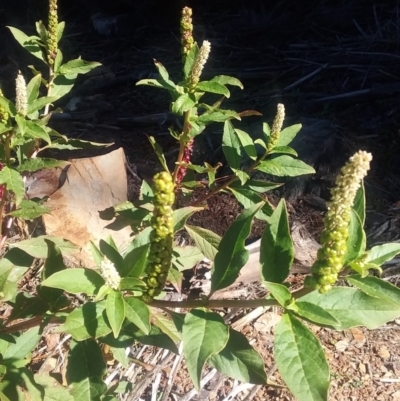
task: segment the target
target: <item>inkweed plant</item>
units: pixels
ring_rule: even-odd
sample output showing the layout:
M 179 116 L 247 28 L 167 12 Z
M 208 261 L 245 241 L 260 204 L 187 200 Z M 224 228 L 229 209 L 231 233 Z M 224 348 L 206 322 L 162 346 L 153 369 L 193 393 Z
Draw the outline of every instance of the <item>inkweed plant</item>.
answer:
M 254 140 L 250 134 L 235 127 L 235 122 L 248 114 L 222 108 L 222 99 L 230 96 L 229 86 L 242 87 L 241 81 L 223 74 L 204 82 L 202 74 L 213 45 L 206 40 L 199 47 L 192 36 L 192 10 L 185 6 L 181 20 L 182 59 L 183 63 L 182 80 L 176 83 L 171 80 L 165 67 L 156 60 L 157 78 L 140 80 L 137 85 L 147 85 L 170 92 L 172 112 L 183 118 L 182 130 L 169 129 L 180 150 L 174 168 L 170 170 L 161 147 L 154 138 L 150 138 L 162 169 L 154 178 L 152 187 L 143 181 L 140 199 L 115 206 L 115 214 L 123 216 L 142 228 L 125 250 L 119 251 L 112 238 L 91 245 L 97 269 L 65 267 L 62 257 L 77 250 L 74 245 L 63 239 L 43 236 L 7 245 L 7 251 L 0 261 L 2 302 L 8 304 L 11 312 L 0 328 L 0 398 L 6 400 L 26 399 L 27 392 L 33 399 L 117 400 L 121 392 L 133 391 L 136 385 L 123 380 L 117 383 L 106 380 L 105 349 L 124 366 L 129 362 L 125 349 L 136 342 L 156 345 L 177 354 L 181 348 L 193 384 L 199 391 L 203 371 L 206 364 L 235 379 L 256 384 L 271 385 L 264 369 L 264 362 L 245 336 L 225 322 L 216 308 L 248 308 L 277 306 L 283 315 L 274 330 L 274 352 L 275 362 L 286 385 L 299 401 L 328 401 L 330 373 L 323 349 L 318 339 L 309 328 L 309 324 L 340 330 L 362 325 L 372 330 L 400 315 L 400 289 L 368 273 L 400 253 L 399 243 L 390 243 L 367 249 L 364 229 L 365 203 L 363 180 L 368 172 L 372 156 L 363 150 L 355 153 L 341 171 L 333 188 L 321 241 L 322 247 L 303 288 L 292 292 L 286 282 L 295 257 L 285 201 L 281 200 L 275 208 L 268 200 L 267 193 L 279 185 L 252 173 L 261 172 L 268 176 L 285 177 L 314 173 L 312 168 L 296 158 L 296 151 L 289 145 L 301 128 L 299 124 L 284 128 L 285 108 L 279 103 L 273 125 L 263 124 L 263 138 Z M 10 151 L 16 148 L 14 136 L 53 143 L 47 138 L 53 133 L 35 114 L 55 93 L 59 71 L 57 41 L 47 39 L 56 25 L 53 19 L 46 31 L 39 24 L 40 38 L 24 38 L 21 43 L 28 48 L 37 46 L 53 74 L 47 99 L 39 104 L 35 81 L 27 86 L 28 107 L 14 105 L 1 96 L 2 137 L 8 147 L 3 157 L 2 182 L 5 188 L 1 198 L 12 196 L 16 205 L 20 205 L 23 198 L 23 179 L 21 174 L 27 163 L 39 163 L 20 150 L 15 161 Z M 267 223 L 261 239 L 259 261 L 261 281 L 267 292 L 267 297 L 251 300 L 213 299 L 213 294 L 233 284 L 250 257 L 245 245 L 255 218 Z M 49 325 L 58 333 L 71 338 L 64 382 L 54 386 L 54 378 L 32 371 L 31 356 Z M 244 209 L 221 238 L 210 230 L 189 224 L 189 217 L 206 206 L 207 200 L 220 191 L 232 193 Z M 165 281 L 177 284 L 182 276 L 182 271 L 192 267 L 204 257 L 212 262 L 210 293 L 200 298 L 180 302 L 162 300 Z M 215 179 L 219 165 L 195 165 L 191 161 L 193 143 L 211 123 L 222 123 L 222 150 L 232 174 L 222 181 Z M 19 290 L 18 284 L 26 271 L 31 268 L 33 257 L 44 260 L 35 294 L 28 294 Z M 204 197 L 182 208 L 176 202 L 176 193 L 190 194 L 199 185 Z M 182 247 L 175 240 L 177 233 L 185 230 L 194 245 Z M 206 93 L 217 95 L 220 99 L 211 105 L 201 101 Z M 74 294 L 79 294 L 79 302 L 74 301 Z

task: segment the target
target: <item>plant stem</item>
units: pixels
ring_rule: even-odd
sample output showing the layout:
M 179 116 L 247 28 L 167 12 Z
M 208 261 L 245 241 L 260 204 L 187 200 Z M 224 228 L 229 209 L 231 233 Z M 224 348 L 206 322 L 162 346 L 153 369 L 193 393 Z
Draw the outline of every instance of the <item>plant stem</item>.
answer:
M 190 120 L 191 110 L 189 110 L 184 113 L 184 121 L 183 125 L 182 132 L 179 138 L 179 143 L 180 145 L 179 152 L 175 166 L 173 176 L 173 182 L 176 183 L 177 176 L 180 168 L 182 166 L 178 163 L 181 163 L 183 158 L 184 153 L 187 142 L 188 135 L 190 127 L 189 120 Z

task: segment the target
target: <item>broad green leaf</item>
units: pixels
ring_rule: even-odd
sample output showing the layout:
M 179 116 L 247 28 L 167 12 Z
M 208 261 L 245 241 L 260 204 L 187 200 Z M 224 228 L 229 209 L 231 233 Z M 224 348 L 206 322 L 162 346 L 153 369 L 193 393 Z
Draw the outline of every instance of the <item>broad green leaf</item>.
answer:
M 215 81 L 200 81 L 196 86 L 196 91 L 208 92 L 218 94 L 220 94 L 228 98 L 230 97 L 230 92 L 226 86 Z
M 190 110 L 194 107 L 196 103 L 196 99 L 192 93 L 186 93 L 182 95 L 181 95 L 177 98 L 175 102 L 172 103 L 172 112 L 178 115 L 183 115 L 186 111 Z
M 174 229 L 174 233 L 182 229 L 185 225 L 188 218 L 193 214 L 198 211 L 204 210 L 204 208 L 202 207 L 198 207 L 188 206 L 190 207 L 186 207 L 178 209 L 173 212 Z
M 50 213 L 51 209 L 38 203 L 31 200 L 22 200 L 17 209 L 7 214 L 9 215 L 27 220 L 32 220 L 43 215 L 43 214 Z
M 40 139 L 44 141 L 50 145 L 51 141 L 50 137 L 45 128 L 44 128 L 39 124 L 37 122 L 33 121 L 26 120 L 25 122 L 26 126 L 26 136 L 31 138 L 34 139 Z
M 97 246 L 91 241 L 89 243 L 89 248 L 90 248 L 93 259 L 98 269 L 99 268 L 100 268 L 102 261 L 103 263 L 104 257 L 104 256 Z
M 6 110 L 4 111 L 6 111 L 13 116 L 15 116 L 17 113 L 15 106 L 11 101 L 4 97 L 5 96 L 0 95 L 0 106 Z
M 34 36 L 30 37 L 29 37 L 23 32 L 16 28 L 9 26 L 7 26 L 10 30 L 12 34 L 19 44 L 27 50 L 33 55 L 43 61 L 44 61 L 43 52 L 41 47 L 38 43 L 39 38 Z
M 222 318 L 219 314 L 199 309 L 189 311 L 185 318 L 182 332 L 183 348 L 183 352 L 186 361 L 189 374 L 194 384 L 196 389 L 200 390 L 200 381 L 203 368 L 208 359 L 214 354 L 219 353 L 226 345 L 229 339 L 229 331 Z
M 168 72 L 164 66 L 159 62 L 155 60 L 154 59 L 154 63 L 157 69 L 159 74 L 160 74 L 161 80 L 160 80 L 163 85 L 163 87 L 167 89 L 171 92 L 175 92 L 176 90 L 176 86 L 173 81 L 170 80 Z
M 298 160 L 286 155 L 282 155 L 268 160 L 262 161 L 256 169 L 265 173 L 280 177 L 290 176 L 291 177 L 295 177 L 300 175 L 311 174 L 315 173 L 315 169 L 300 160 Z
M 200 250 L 195 246 L 188 246 L 184 247 L 173 247 L 173 253 L 172 264 L 180 271 L 182 271 L 193 268 L 197 263 L 201 261 L 204 257 Z
M 388 282 L 383 280 L 376 277 L 369 276 L 365 277 L 361 277 L 357 275 L 354 275 L 347 278 L 348 281 L 368 295 L 385 301 L 391 303 L 395 303 L 400 306 L 400 289 Z
M 39 334 L 39 327 L 35 327 L 28 330 L 15 339 L 15 343 L 9 345 L 3 356 L 3 360 L 12 359 L 17 360 L 26 358 L 33 350 L 37 345 L 41 337 L 41 334 Z
M 113 330 L 111 328 L 107 323 L 105 319 L 105 301 L 95 303 L 93 302 L 88 302 L 81 307 L 74 309 L 67 317 L 65 322 L 56 329 L 56 332 L 61 333 L 69 333 L 77 341 L 82 341 L 91 338 L 96 338 L 104 336 L 108 334 Z
M 282 307 L 287 307 L 291 300 L 292 300 L 292 296 L 290 292 L 287 287 L 281 284 L 275 283 L 273 282 L 263 281 L 263 284 L 265 287 L 272 295 L 278 302 Z
M 48 250 L 48 246 L 47 242 L 48 240 L 54 243 L 60 249 L 62 254 L 65 256 L 71 255 L 75 253 L 79 250 L 79 247 L 67 240 L 62 239 L 58 237 L 49 235 L 42 236 L 21 241 L 10 245 L 11 248 L 18 248 L 22 250 L 28 254 L 36 258 L 45 259 L 47 256 Z
M 286 279 L 289 274 L 291 266 L 293 262 L 294 254 L 294 246 L 290 234 L 290 230 L 285 201 L 281 200 L 269 220 L 269 225 L 265 228 L 260 245 L 260 259 L 262 276 L 264 280 L 277 283 L 281 283 Z
M 218 75 L 211 79 L 211 82 L 216 82 L 222 85 L 229 85 L 236 86 L 242 89 L 243 89 L 243 84 L 236 78 L 230 76 L 222 75 Z
M 353 208 L 351 211 L 351 218 L 348 230 L 349 233 L 346 245 L 347 247 L 345 258 L 345 265 L 355 260 L 365 252 L 366 246 L 366 237 L 360 218 Z
M 43 373 L 44 374 L 35 374 L 34 378 L 36 382 L 43 387 L 45 391 L 45 395 L 43 401 L 60 401 L 58 400 L 67 401 L 74 401 L 73 396 L 69 393 L 68 388 L 64 386 L 51 376 Z
M 118 272 L 121 272 L 123 267 L 123 258 L 119 251 L 114 248 L 115 247 L 111 245 L 102 239 L 99 242 L 99 247 L 102 254 L 106 256 L 107 259 L 113 263 Z
M 180 294 L 181 291 L 183 277 L 183 273 L 181 272 L 173 265 L 169 270 L 168 272 L 167 281 L 175 287 Z
M 217 354 L 211 356 L 207 363 L 209 364 L 223 374 L 246 383 L 259 384 L 263 385 L 267 383 L 267 379 L 264 368 L 264 363 L 260 355 L 253 348 L 249 343 L 246 337 L 241 333 L 230 328 L 229 329 L 229 338 L 228 342 L 223 350 Z
M 49 168 L 60 167 L 64 167 L 70 164 L 70 163 L 66 161 L 48 158 L 42 158 L 39 157 L 35 158 L 26 160 L 17 167 L 17 170 L 21 172 L 34 172 L 42 169 Z
M 372 297 L 357 289 L 346 287 L 335 287 L 326 294 L 319 294 L 317 290 L 300 298 L 300 300 L 318 305 L 334 317 L 340 323 L 332 327 L 338 330 L 345 330 L 352 327 L 359 326 L 365 326 L 369 329 L 374 329 L 400 316 L 400 305 L 393 301 Z
M 328 326 L 333 327 L 339 323 L 332 315 L 318 305 L 308 302 L 303 301 L 299 301 L 295 303 L 295 308 L 292 309 L 296 314 L 305 319 L 309 321 L 318 325 Z
M 236 169 L 232 168 L 232 169 L 234 173 L 239 179 L 241 183 L 241 185 L 245 185 L 245 184 L 250 177 L 250 175 L 244 171 L 240 169 Z
M 177 342 L 181 340 L 181 334 L 177 329 L 173 321 L 169 318 L 159 313 L 153 311 L 152 314 L 153 323 L 158 327 L 160 328 L 162 332 L 169 336 L 173 341 Z
M 287 146 L 276 146 L 268 153 L 271 154 L 287 154 L 296 157 L 298 156 L 297 152 L 292 148 Z
M 23 365 L 22 366 L 23 360 L 14 361 L 14 362 L 0 383 L 0 391 L 6 396 L 1 398 L 2 401 L 10 400 L 11 401 L 23 401 L 27 400 L 32 401 L 42 401 L 44 398 L 44 388 L 35 382 L 33 372 Z
M 0 184 L 5 184 L 8 191 L 14 193 L 16 206 L 20 204 L 25 194 L 25 188 L 24 183 L 22 177 L 20 173 L 14 169 L 7 167 L 9 166 L 4 166 L 0 173 Z
M 270 191 L 279 187 L 283 185 L 284 184 L 272 182 L 261 180 L 257 180 L 251 179 L 247 181 L 245 186 L 241 186 L 239 182 L 237 181 L 233 182 L 230 186 L 231 188 L 235 188 L 237 190 L 244 189 L 242 190 L 247 190 L 249 189 L 255 192 L 260 193 L 264 193 L 268 191 Z M 272 214 L 273 209 L 271 207 L 271 213 L 269 214 Z
M 37 296 L 33 296 L 29 294 L 23 292 L 19 292 L 16 297 L 13 307 L 12 311 L 8 319 L 9 321 L 31 317 L 35 316 L 44 315 L 48 311 L 49 307 L 48 302 L 41 298 Z
M 82 268 L 74 268 L 72 269 L 63 270 L 53 274 L 42 282 L 41 285 L 46 287 L 59 288 L 65 291 L 73 294 L 84 293 L 88 295 L 95 295 L 97 292 L 104 283 L 104 279 L 94 270 Z
M 121 329 L 123 322 L 125 318 L 125 303 L 121 291 L 113 291 L 108 294 L 106 301 L 106 313 L 108 320 L 113 332 L 115 338 L 117 338 Z
M 249 236 L 253 219 L 257 212 L 265 205 L 263 201 L 243 211 L 227 230 L 221 241 L 215 258 L 211 281 L 211 292 L 227 287 L 235 282 L 238 276 L 240 270 L 248 260 L 249 256 L 249 251 L 245 247 L 245 239 Z
M 285 146 L 289 144 L 296 137 L 297 133 L 301 130 L 302 126 L 301 124 L 297 124 L 287 127 L 281 131 L 277 144 L 277 146 Z
M 234 128 L 230 121 L 225 121 L 224 124 L 222 145 L 222 149 L 226 159 L 230 168 L 235 169 L 239 169 L 242 156 L 241 149 L 241 145 Z
M 126 349 L 125 347 L 119 348 L 114 347 L 110 347 L 111 353 L 112 351 L 113 356 L 117 361 L 121 363 L 122 367 L 126 369 L 129 368 L 129 360 L 127 355 L 126 354 Z
M 393 259 L 396 255 L 400 254 L 400 243 L 388 243 L 380 245 L 371 248 L 367 253 L 367 262 L 376 264 L 380 266 L 385 262 Z
M 145 287 L 146 285 L 143 281 L 137 278 L 133 277 L 122 277 L 120 283 L 119 288 L 121 291 L 126 290 L 140 290 L 141 287 Z
M 62 52 L 59 47 L 57 50 L 56 58 L 55 56 L 54 62 L 53 69 L 56 76 L 60 75 L 59 74 L 59 70 L 62 64 L 63 60 L 63 56 Z
M 42 78 L 41 74 L 36 74 L 30 81 L 27 85 L 26 87 L 28 100 L 28 104 L 32 103 L 35 99 L 36 100 L 39 94 L 39 89 L 41 84 L 41 80 Z
M 156 326 L 152 325 L 151 330 L 149 334 L 145 334 L 139 331 L 134 332 L 133 335 L 134 339 L 143 344 L 159 347 L 167 349 L 176 354 L 180 354 L 179 353 L 178 349 L 175 344 L 169 336 L 165 334 Z M 120 331 L 123 332 L 123 330 Z
M 154 137 L 150 136 L 149 139 L 150 143 L 152 146 L 161 164 L 165 171 L 169 172 L 168 166 L 163 152 L 161 146 L 155 141 Z
M 57 41 L 58 43 L 61 39 L 62 38 L 65 27 L 65 22 L 61 21 L 63 22 L 59 22 L 57 26 Z
M 63 75 L 59 75 L 54 79 L 53 84 L 51 88 L 51 95 L 55 97 L 60 98 L 70 92 L 73 87 L 77 77 L 77 74 L 67 76 Z
M 239 120 L 240 120 L 240 118 L 237 112 L 230 110 L 216 110 L 218 111 L 206 112 L 204 113 L 200 116 L 196 118 L 193 117 L 191 118 L 199 124 L 207 124 L 213 122 L 225 122 L 233 118 Z
M 149 334 L 151 329 L 150 320 L 150 312 L 148 306 L 144 302 L 137 298 L 133 297 L 124 297 L 125 307 L 125 313 L 126 317 L 130 322 L 134 324 L 142 331 L 146 334 Z
M 107 387 L 102 379 L 106 371 L 106 365 L 103 359 L 102 352 L 99 345 L 96 341 L 91 339 L 80 342 L 73 341 L 71 342 L 66 373 L 66 377 L 68 385 L 75 400 L 84 401 L 100 401 L 100 396 L 106 392 Z
M 138 245 L 129 249 L 124 256 L 122 265 L 123 267 L 120 273 L 121 277 L 131 277 L 135 278 L 140 277 L 143 273 L 145 269 L 147 262 L 147 257 L 150 245 L 149 243 L 142 245 Z M 137 236 L 131 245 L 135 245 L 135 241 L 140 236 Z
M 276 364 L 281 375 L 286 384 L 298 401 L 328 401 L 329 377 L 329 367 L 325 358 L 324 351 L 319 341 L 309 329 L 294 317 L 287 313 L 285 313 L 275 329 L 274 354 Z
M 101 66 L 101 63 L 97 62 L 91 62 L 85 61 L 79 58 L 80 59 L 71 60 L 61 66 L 60 67 L 58 72 L 63 75 L 69 76 L 70 75 L 81 74 L 85 74 L 92 70 L 93 69 L 99 66 Z M 52 91 L 53 95 L 55 94 Z
M 362 226 L 364 226 L 365 222 L 366 212 L 366 202 L 365 195 L 364 180 L 363 182 L 362 180 L 361 185 L 356 194 L 356 196 L 354 202 L 353 208 L 356 212 L 360 218 Z
M 240 204 L 246 209 L 260 202 L 265 201 L 261 196 L 250 189 L 246 189 L 248 182 L 246 185 L 242 187 L 228 188 L 232 193 Z M 267 201 L 258 213 L 257 213 L 255 217 L 261 220 L 269 220 L 269 218 L 273 212 L 273 208 Z
M 251 159 L 256 160 L 257 158 L 257 152 L 253 140 L 248 133 L 244 131 L 239 129 L 235 129 L 235 131 L 237 135 L 242 146 L 247 154 Z
M 30 115 L 40 110 L 46 106 L 46 105 L 54 103 L 58 98 L 59 97 L 51 96 L 49 97 L 42 97 L 34 100 L 28 104 L 28 109 L 27 114 Z
M 189 76 L 193 67 L 193 65 L 197 57 L 199 50 L 198 46 L 196 42 L 194 42 L 188 54 L 186 55 L 183 70 L 185 79 L 187 79 Z
M 197 226 L 193 226 L 186 224 L 185 228 L 192 240 L 195 242 L 196 246 L 207 259 L 213 261 L 218 251 L 218 249 L 221 239 L 218 235 L 209 230 Z

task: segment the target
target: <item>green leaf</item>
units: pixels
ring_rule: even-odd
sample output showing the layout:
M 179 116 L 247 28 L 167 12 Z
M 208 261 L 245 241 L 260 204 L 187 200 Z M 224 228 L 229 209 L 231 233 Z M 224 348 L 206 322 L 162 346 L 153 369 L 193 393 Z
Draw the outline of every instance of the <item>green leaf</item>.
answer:
M 28 104 L 32 103 L 32 102 L 38 98 L 39 92 L 42 77 L 41 74 L 36 74 L 30 81 L 27 85 L 26 90 L 27 90 Z
M 332 327 L 338 330 L 345 330 L 352 327 L 359 326 L 365 326 L 369 329 L 374 329 L 400 316 L 400 306 L 394 301 L 389 301 L 380 298 L 372 297 L 357 289 L 346 287 L 335 287 L 326 294 L 320 294 L 316 291 L 301 297 L 301 301 L 309 302 L 318 305 L 334 317 L 340 323 Z
M 51 88 L 51 95 L 55 97 L 60 98 L 70 92 L 74 85 L 75 81 L 77 77 L 77 74 L 67 76 L 61 75 L 56 76 L 55 80 L 54 78 L 53 84 Z
M 221 239 L 218 235 L 209 230 L 197 226 L 193 226 L 186 224 L 185 228 L 192 240 L 195 242 L 196 246 L 207 259 L 213 261 L 218 251 L 218 249 Z
M 257 153 L 256 148 L 252 139 L 249 134 L 244 131 L 239 129 L 235 129 L 235 131 L 237 135 L 242 146 L 247 154 L 251 159 L 256 160 L 257 158 Z
M 176 90 L 176 86 L 173 81 L 169 80 L 169 75 L 165 67 L 159 62 L 155 60 L 154 59 L 154 63 L 157 69 L 159 74 L 160 74 L 161 80 L 160 80 L 163 85 L 163 87 L 167 89 L 171 92 L 175 92 Z
M 251 179 L 247 181 L 245 186 L 241 186 L 239 182 L 237 181 L 236 181 L 231 184 L 230 183 L 230 188 L 235 188 L 235 190 L 250 190 L 259 193 L 264 193 L 268 191 L 270 191 L 279 187 L 283 185 L 280 183 L 271 182 L 262 180 L 257 180 Z M 268 215 L 272 214 L 273 210 L 270 206 L 271 213 Z
M 17 210 L 15 210 L 7 214 L 9 215 L 27 220 L 32 220 L 43 215 L 43 214 L 50 213 L 51 209 L 38 203 L 31 200 L 22 200 Z
M 124 297 L 125 307 L 125 313 L 126 317 L 130 322 L 134 324 L 142 331 L 146 334 L 146 335 L 150 333 L 151 328 L 150 319 L 150 314 L 149 309 L 145 303 L 139 299 L 134 297 Z
M 55 236 L 45 235 L 38 237 L 29 239 L 18 242 L 19 243 L 10 244 L 10 248 L 18 248 L 24 251 L 28 254 L 36 258 L 43 259 L 47 258 L 48 247 L 47 240 L 51 241 L 60 248 L 61 252 L 65 256 L 71 255 L 75 253 L 79 250 L 79 247 L 67 240 L 62 239 Z
M 41 337 L 41 334 L 39 334 L 39 327 L 34 327 L 24 332 L 21 336 L 17 337 L 14 344 L 10 344 L 7 349 L 3 355 L 3 360 L 18 360 L 26 358 L 33 350 L 37 345 Z
M 211 80 L 212 81 L 205 81 L 199 82 L 196 86 L 196 91 L 208 92 L 211 93 L 220 94 L 228 98 L 230 97 L 230 92 L 226 86 L 215 81 Z
M 106 365 L 103 359 L 102 352 L 99 345 L 96 341 L 90 339 L 85 341 L 79 342 L 73 341 L 71 342 L 66 373 L 66 377 L 68 385 L 75 400 L 84 401 L 100 401 L 100 396 L 106 392 L 107 388 L 106 384 L 101 380 L 106 371 Z
M 376 264 L 380 266 L 385 262 L 393 259 L 396 255 L 400 254 L 400 243 L 387 243 L 385 244 L 379 245 L 372 248 L 368 251 L 366 260 L 367 262 Z
M 192 116 L 191 121 L 195 121 L 199 124 L 208 124 L 212 122 L 225 122 L 233 118 L 240 120 L 240 117 L 237 112 L 230 110 L 218 110 L 216 111 L 212 111 L 203 113 L 201 116 L 197 117 L 193 117 Z
M 285 202 L 282 198 L 269 220 L 269 224 L 265 229 L 261 239 L 260 250 L 261 273 L 264 280 L 277 283 L 282 283 L 288 277 L 294 256 L 294 246 L 290 234 L 290 230 Z
M 70 163 L 66 161 L 48 158 L 42 158 L 39 157 L 35 158 L 26 160 L 17 167 L 17 170 L 21 172 L 34 172 L 43 169 L 47 168 L 64 167 L 70 164 Z
M 25 122 L 26 126 L 26 136 L 35 139 L 40 139 L 44 141 L 50 145 L 51 141 L 50 137 L 45 128 L 44 128 L 39 124 L 37 122 L 33 121 L 26 120 Z
M 173 214 L 174 228 L 174 232 L 176 232 L 182 229 L 185 225 L 188 218 L 193 214 L 198 211 L 201 211 L 205 209 L 202 207 L 198 207 L 188 206 L 190 207 L 179 208 L 181 209 L 174 210 Z
M 211 281 L 211 292 L 227 287 L 235 282 L 238 276 L 240 270 L 246 263 L 249 257 L 249 251 L 245 247 L 245 239 L 249 236 L 251 229 L 252 221 L 257 212 L 262 208 L 265 202 L 261 202 L 243 211 L 227 230 L 221 241 L 215 258 Z
M 279 156 L 275 158 L 263 161 L 259 165 L 256 169 L 265 173 L 280 177 L 290 176 L 291 177 L 308 174 L 315 174 L 315 169 L 300 160 L 298 160 L 286 155 L 282 156 Z
M 140 246 L 135 244 L 138 243 L 137 239 L 139 236 L 135 238 L 132 244 L 133 246 L 129 248 L 124 256 L 123 263 L 123 267 L 120 273 L 121 277 L 140 277 L 143 273 L 145 269 L 147 261 L 147 257 L 150 245 L 148 243 Z
M 366 212 L 366 204 L 365 193 L 364 182 L 362 179 L 361 184 L 361 185 L 356 194 L 356 196 L 354 202 L 353 208 L 356 212 L 360 218 L 362 226 L 364 226 L 365 222 Z
M 294 312 L 301 317 L 309 321 L 318 325 L 334 327 L 339 323 L 332 315 L 319 306 L 309 302 L 299 301 L 295 303 L 295 308 L 293 308 Z
M 93 302 L 88 302 L 81 307 L 74 309 L 67 317 L 65 323 L 59 326 L 55 331 L 59 333 L 69 333 L 77 341 L 82 341 L 91 338 L 96 338 L 104 336 L 108 334 L 113 330 L 111 328 L 107 323 L 104 317 L 105 305 L 105 301 L 95 303 Z
M 15 116 L 17 113 L 15 106 L 12 102 L 5 98 L 4 96 L 0 95 L 0 106 L 6 110 L 4 111 L 6 111 L 13 116 Z M 9 130 L 8 127 L 7 130 Z
M 99 247 L 102 254 L 106 256 L 107 259 L 113 263 L 118 272 L 122 271 L 123 263 L 123 258 L 119 252 L 120 251 L 116 250 L 114 246 L 106 242 L 105 240 L 101 239 L 99 242 Z
M 108 294 L 106 301 L 106 314 L 111 327 L 115 338 L 117 338 L 121 329 L 123 322 L 125 318 L 125 305 L 123 297 L 121 291 L 113 291 Z
M 234 173 L 239 179 L 241 183 L 241 185 L 245 185 L 245 184 L 250 177 L 250 175 L 244 171 L 240 169 L 232 169 Z
M 98 248 L 93 242 L 94 241 L 90 241 L 89 244 L 89 248 L 90 248 L 93 259 L 98 269 L 99 267 L 100 269 L 101 264 L 104 259 L 104 255 L 102 253 Z
M 191 109 L 196 105 L 196 101 L 194 95 L 191 93 L 186 93 L 182 95 L 181 95 L 177 98 L 175 102 L 172 103 L 172 112 L 178 115 L 182 115 L 187 111 Z
M 291 300 L 292 300 L 292 296 L 288 288 L 283 285 L 279 284 L 273 282 L 263 281 L 263 284 L 265 287 L 272 295 L 278 302 L 282 307 L 287 307 Z
M 400 289 L 388 282 L 372 276 L 363 277 L 356 275 L 354 275 L 347 278 L 348 281 L 368 295 L 385 301 L 391 303 L 395 303 L 400 306 Z
M 162 332 L 169 336 L 173 341 L 177 342 L 181 340 L 181 334 L 177 329 L 173 321 L 160 313 L 154 312 L 152 312 L 152 317 L 156 326 L 160 328 Z
M 229 339 L 224 349 L 219 353 L 211 356 L 207 364 L 209 364 L 223 374 L 246 383 L 259 384 L 263 385 L 267 383 L 267 379 L 264 368 L 264 363 L 260 355 L 253 348 L 249 343 L 246 337 L 241 333 L 230 328 L 229 329 Z
M 28 37 L 25 33 L 16 28 L 9 26 L 7 26 L 10 30 L 12 34 L 19 44 L 27 50 L 34 56 L 38 58 L 43 61 L 44 61 L 43 52 L 41 46 L 38 44 L 39 38 L 35 36 Z
M 48 302 L 36 296 L 32 296 L 26 293 L 19 292 L 16 297 L 13 307 L 12 311 L 9 317 L 9 321 L 31 317 L 45 314 L 48 310 L 49 306 Z
M 48 96 L 50 97 L 42 97 L 34 100 L 28 104 L 28 109 L 27 114 L 30 115 L 40 110 L 49 104 L 49 105 L 53 103 L 57 100 L 58 100 L 58 97 L 52 96 Z
M 236 188 L 229 187 L 228 189 L 230 190 L 240 204 L 246 209 L 264 200 L 262 197 L 250 189 L 246 189 L 248 182 L 245 186 Z M 261 220 L 269 220 L 269 216 L 273 215 L 273 210 L 270 204 L 266 202 L 259 212 L 258 211 L 255 217 Z
M 227 344 L 229 337 L 229 333 L 228 328 L 225 324 L 221 316 L 216 313 L 198 309 L 190 311 L 185 318 L 182 332 L 183 348 L 183 352 L 186 361 L 189 374 L 196 388 L 200 390 L 200 381 L 203 368 L 209 357 L 220 352 Z
M 69 392 L 67 388 L 62 385 L 54 378 L 47 374 L 35 374 L 34 378 L 36 382 L 43 387 L 45 391 L 45 395 L 43 401 L 60 401 L 58 400 L 67 401 L 74 401 L 74 399 Z
M 65 22 L 61 21 L 63 22 L 59 22 L 57 26 L 57 41 L 58 43 L 61 39 L 62 38 L 65 27 Z
M 182 273 L 174 266 L 173 266 L 169 269 L 168 273 L 167 280 L 171 284 L 176 288 L 178 292 L 181 292 L 182 283 L 183 277 L 183 273 Z
M 268 153 L 271 154 L 287 154 L 296 157 L 298 156 L 297 152 L 292 148 L 287 146 L 276 146 Z
M 196 42 L 194 42 L 188 54 L 186 55 L 183 70 L 184 74 L 184 78 L 187 79 L 189 76 L 193 67 L 195 61 L 197 57 L 199 50 L 198 46 Z
M 81 268 L 74 268 L 72 269 L 63 270 L 53 274 L 42 282 L 40 285 L 55 288 L 59 288 L 73 294 L 84 293 L 88 295 L 95 295 L 97 292 L 104 283 L 104 279 L 94 270 Z
M 5 184 L 7 190 L 12 192 L 15 196 L 15 202 L 17 207 L 20 204 L 25 194 L 25 188 L 24 183 L 22 177 L 20 173 L 14 169 L 7 167 L 9 166 L 4 166 L 0 173 L 0 184 Z
M 79 58 L 78 59 L 72 60 L 69 61 L 61 66 L 60 67 L 58 72 L 61 74 L 68 76 L 70 75 L 81 74 L 85 74 L 89 72 L 93 69 L 99 66 L 101 66 L 101 63 L 97 62 L 91 62 L 85 61 Z
M 345 258 L 345 265 L 355 260 L 365 252 L 366 246 L 366 237 L 360 218 L 353 208 L 351 211 L 351 218 L 348 230 L 349 235 L 346 243 L 347 247 Z
M 243 89 L 243 84 L 236 78 L 229 76 L 224 75 L 220 75 L 213 78 L 212 78 L 211 82 L 216 82 L 222 85 L 229 85 L 236 86 L 242 89 Z
M 294 317 L 287 313 L 285 313 L 275 329 L 274 356 L 279 371 L 283 379 L 295 397 L 300 401 L 328 401 L 329 377 L 329 368 L 325 358 L 324 351 L 318 340 L 309 329 Z
M 157 326 L 152 325 L 151 329 L 150 334 L 146 335 L 146 334 L 140 332 L 136 332 L 132 333 L 135 339 L 139 342 L 143 344 L 159 347 L 167 349 L 176 354 L 180 354 L 179 353 L 178 349 L 175 344 L 168 335 L 164 334 Z
M 150 136 L 149 139 L 150 143 L 152 146 L 161 164 L 165 171 L 169 172 L 168 166 L 163 152 L 162 149 L 159 144 L 155 141 L 154 137 Z
M 226 159 L 230 168 L 235 169 L 239 169 L 242 156 L 241 149 L 241 145 L 232 123 L 229 121 L 225 121 L 224 126 L 222 144 L 222 149 Z
M 289 144 L 296 137 L 297 133 L 301 130 L 302 126 L 301 124 L 297 124 L 287 127 L 281 131 L 277 144 L 277 146 L 285 146 Z
M 173 253 L 172 264 L 180 271 L 182 271 L 193 268 L 197 263 L 201 261 L 204 257 L 200 250 L 195 246 L 188 246 L 184 247 L 173 247 Z
M 146 284 L 141 280 L 137 278 L 133 277 L 122 277 L 120 283 L 119 288 L 121 291 L 124 290 L 138 290 L 142 287 L 146 286 Z

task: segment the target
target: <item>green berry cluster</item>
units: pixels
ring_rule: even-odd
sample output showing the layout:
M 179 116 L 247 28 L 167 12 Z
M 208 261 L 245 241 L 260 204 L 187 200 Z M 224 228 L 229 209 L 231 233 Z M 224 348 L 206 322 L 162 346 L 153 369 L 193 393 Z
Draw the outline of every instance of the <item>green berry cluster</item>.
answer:
M 150 247 L 148 266 L 146 271 L 147 275 L 144 279 L 147 286 L 145 293 L 143 294 L 143 298 L 146 302 L 150 302 L 154 296 L 159 295 L 165 284 L 171 264 L 173 241 L 173 204 L 175 199 L 173 178 L 168 172 L 162 172 L 155 175 L 153 179 L 154 203 L 154 209 L 151 224 L 153 229 Z
M 180 23 L 181 43 L 181 49 L 183 60 L 184 64 L 187 56 L 194 44 L 193 32 L 192 17 L 191 19 L 192 13 L 192 9 L 188 7 L 184 7 L 182 11 L 182 15 Z
M 57 31 L 58 25 L 57 4 L 57 0 L 49 0 L 48 30 L 47 55 L 49 65 L 53 65 L 57 54 L 58 48 Z
M 7 124 L 8 119 L 9 115 L 6 109 L 0 105 L 0 123 L 5 124 Z M 0 89 L 0 96 L 4 97 L 2 92 Z

